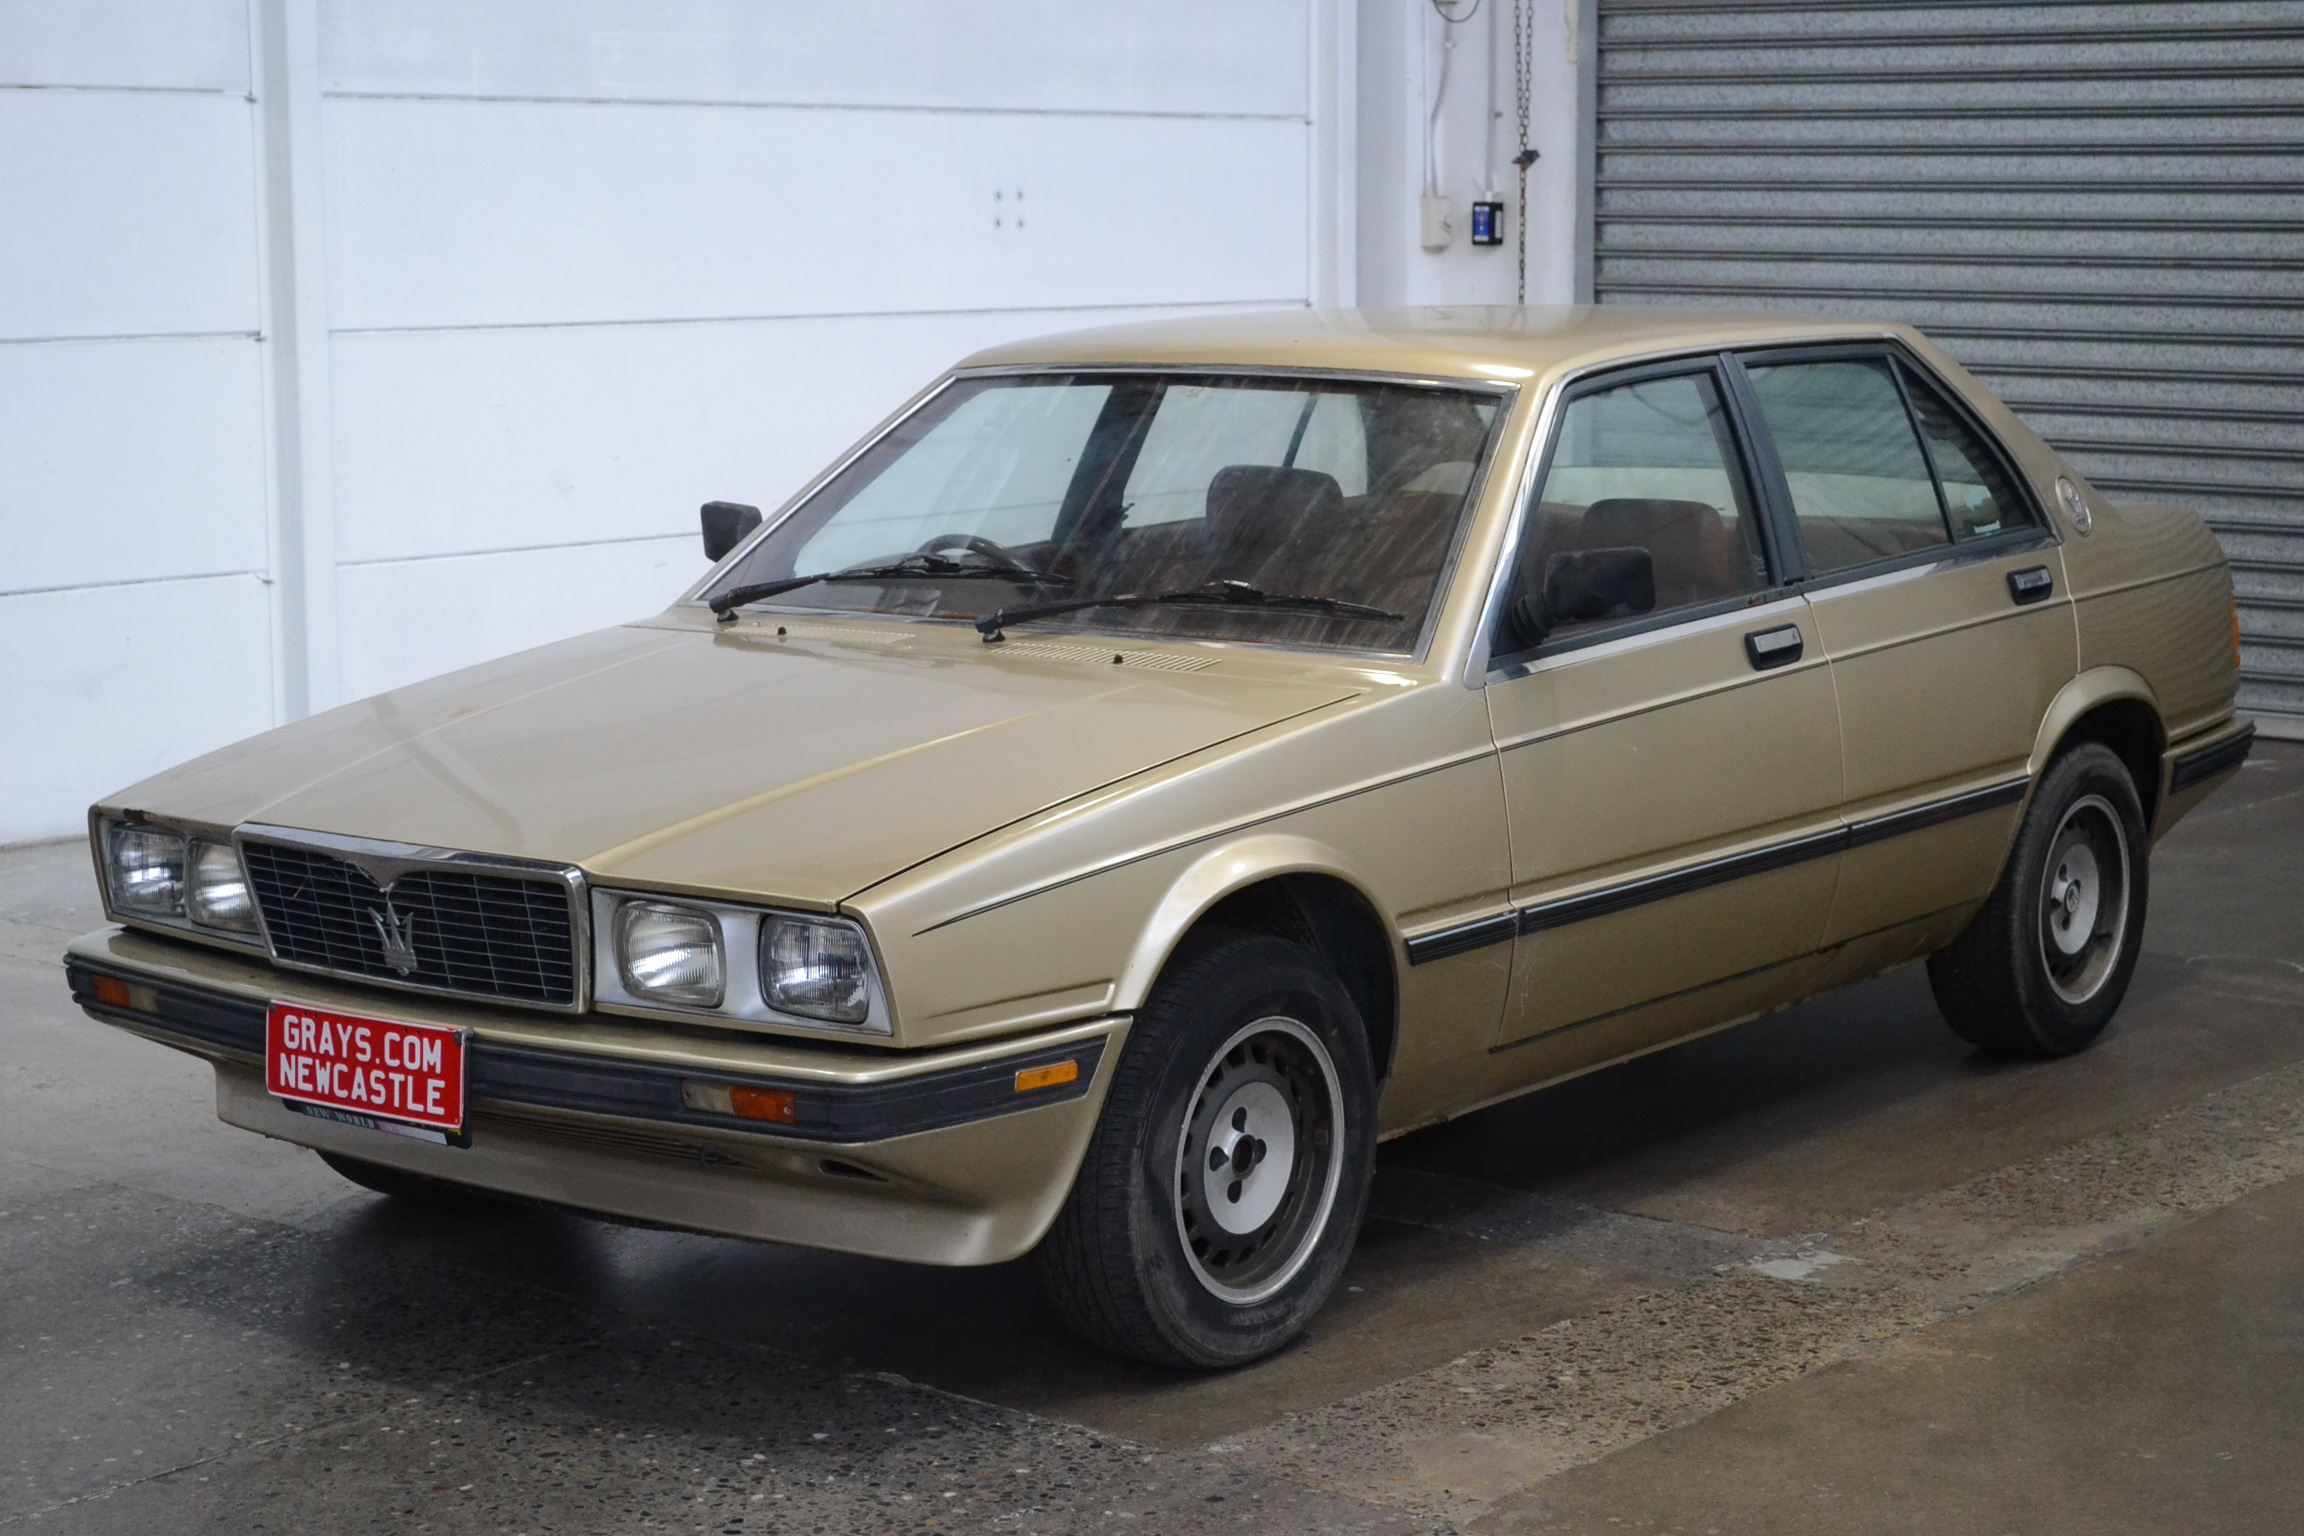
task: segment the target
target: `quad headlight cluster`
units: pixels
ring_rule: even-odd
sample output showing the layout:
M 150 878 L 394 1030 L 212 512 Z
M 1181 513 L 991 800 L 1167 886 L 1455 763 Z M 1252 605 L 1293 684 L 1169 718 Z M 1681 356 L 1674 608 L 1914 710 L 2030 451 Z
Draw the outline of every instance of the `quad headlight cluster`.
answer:
M 721 902 L 594 889 L 590 893 L 593 921 L 593 1001 L 601 1005 L 716 1019 L 733 1025 L 762 1024 L 887 1035 L 893 1030 L 866 931 L 852 919 Z M 253 890 L 234 843 L 222 832 L 102 816 L 94 831 L 109 913 L 121 921 L 260 951 L 264 947 Z
M 106 895 L 116 917 L 254 942 L 260 932 L 252 892 L 236 848 L 226 839 L 151 823 L 132 823 L 107 819 L 100 824 L 98 841 Z
M 719 1015 L 731 1020 L 832 1026 L 860 1032 L 890 1032 L 867 937 L 860 926 L 847 918 L 790 913 L 709 901 L 676 899 L 594 890 L 595 930 L 604 936 L 594 993 L 598 1002 Z

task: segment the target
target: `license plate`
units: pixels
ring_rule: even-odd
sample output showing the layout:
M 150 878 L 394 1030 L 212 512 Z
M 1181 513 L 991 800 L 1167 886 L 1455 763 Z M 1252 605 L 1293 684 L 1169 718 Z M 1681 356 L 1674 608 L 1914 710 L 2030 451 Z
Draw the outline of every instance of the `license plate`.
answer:
M 465 1031 L 420 1024 L 380 1020 L 297 1004 L 273 1002 L 268 1009 L 265 1054 L 266 1082 L 272 1094 L 292 1103 L 338 1112 L 325 1117 L 402 1123 L 453 1133 L 463 1126 L 465 1092 Z

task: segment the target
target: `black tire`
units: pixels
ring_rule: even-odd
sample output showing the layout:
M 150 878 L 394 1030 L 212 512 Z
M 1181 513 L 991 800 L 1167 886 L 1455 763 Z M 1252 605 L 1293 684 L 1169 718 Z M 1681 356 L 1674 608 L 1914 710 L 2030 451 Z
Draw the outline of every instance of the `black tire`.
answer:
M 327 1151 L 318 1151 L 317 1155 L 333 1170 L 350 1181 L 374 1192 L 415 1204 L 441 1205 L 472 1202 L 486 1198 L 482 1193 L 454 1183 Z
M 1932 990 L 1945 1019 L 1963 1039 L 1998 1054 L 2037 1059 L 2072 1054 L 2094 1042 L 2124 998 L 2140 949 L 2148 896 L 2148 833 L 2135 784 L 2121 759 L 2102 745 L 2084 742 L 2055 758 L 2035 789 L 2002 877 L 1989 900 L 1958 938 L 1928 961 Z
M 1303 947 L 1268 936 L 1215 929 L 1194 934 L 1178 951 L 1133 1025 L 1082 1168 L 1035 1260 L 1047 1295 L 1068 1326 L 1091 1342 L 1119 1354 L 1165 1366 L 1206 1369 L 1242 1364 L 1270 1353 L 1293 1339 L 1325 1302 L 1351 1253 L 1366 1206 L 1375 1144 L 1375 1085 L 1364 1023 L 1337 980 Z

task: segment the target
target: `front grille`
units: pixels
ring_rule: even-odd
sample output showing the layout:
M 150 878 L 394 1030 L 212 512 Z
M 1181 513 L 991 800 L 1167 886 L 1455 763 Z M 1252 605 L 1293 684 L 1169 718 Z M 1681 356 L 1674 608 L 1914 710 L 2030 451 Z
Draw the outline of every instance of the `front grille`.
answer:
M 277 960 L 427 989 L 562 1007 L 576 1002 L 575 948 L 568 887 L 558 881 L 449 869 L 404 871 L 386 889 L 356 864 L 313 850 L 248 840 L 241 852 Z M 407 946 L 395 954 L 394 938 Z

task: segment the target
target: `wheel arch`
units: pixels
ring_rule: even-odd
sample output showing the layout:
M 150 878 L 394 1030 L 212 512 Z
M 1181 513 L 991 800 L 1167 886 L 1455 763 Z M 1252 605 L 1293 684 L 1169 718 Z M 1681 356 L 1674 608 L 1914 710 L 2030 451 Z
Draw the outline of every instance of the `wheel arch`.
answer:
M 1289 834 L 1247 838 L 1203 853 L 1173 881 L 1140 936 L 1120 977 L 1116 1005 L 1127 1012 L 1141 1008 L 1180 944 L 1196 929 L 1212 924 L 1269 934 L 1303 944 L 1322 958 L 1357 1005 L 1368 1033 L 1373 1070 L 1379 1080 L 1387 1076 L 1397 1043 L 1402 941 L 1361 877 L 1337 850 L 1315 840 Z
M 2085 671 L 2061 689 L 2043 719 L 2030 762 L 2031 777 L 2036 781 L 2058 754 L 2080 741 L 2093 741 L 2113 751 L 2129 769 L 2143 807 L 2146 828 L 2156 828 L 2161 799 L 2163 751 L 2166 739 L 2157 700 L 2145 678 L 2127 668 L 2106 666 Z

